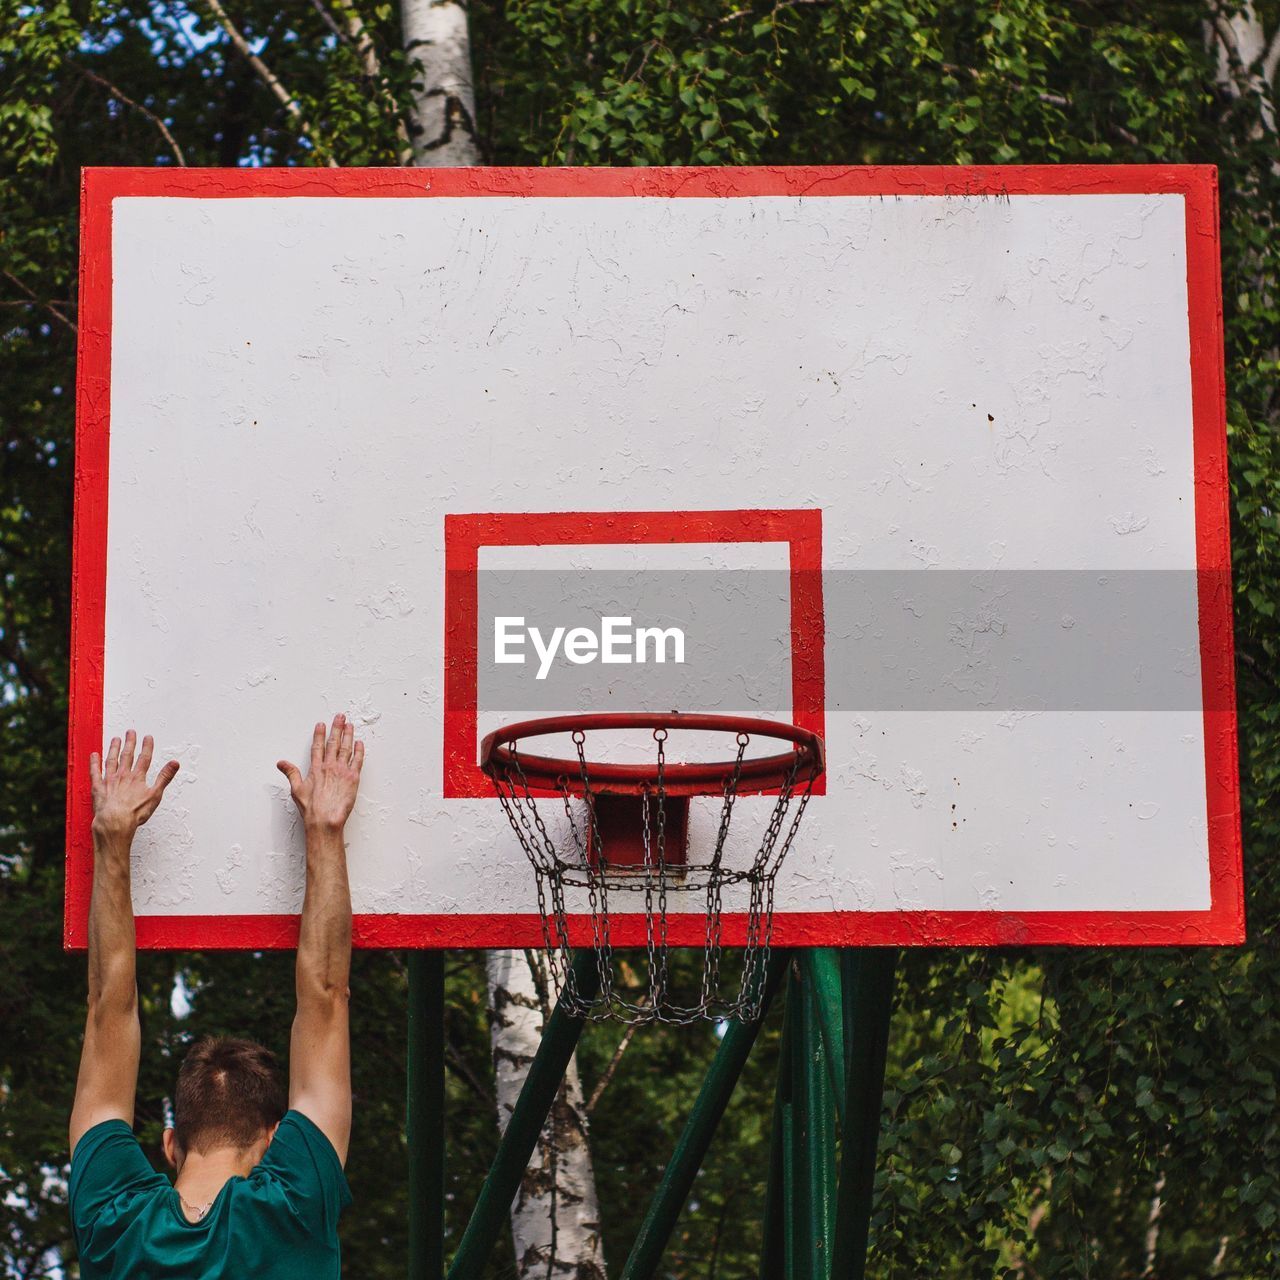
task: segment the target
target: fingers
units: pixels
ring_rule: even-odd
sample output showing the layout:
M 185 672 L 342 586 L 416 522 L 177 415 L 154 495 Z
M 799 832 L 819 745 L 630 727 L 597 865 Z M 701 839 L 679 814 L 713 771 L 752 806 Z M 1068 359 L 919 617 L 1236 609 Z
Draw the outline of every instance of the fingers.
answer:
M 150 768 L 154 751 L 154 739 L 150 734 L 142 737 L 140 751 L 136 732 L 130 728 L 122 739 L 116 736 L 110 740 L 105 762 L 98 753 L 91 753 L 90 760 L 91 772 L 98 777 L 109 776 L 121 770 L 131 772 L 136 769 L 144 778 Z
M 354 742 L 353 753 L 353 764 L 358 774 L 361 770 L 363 765 L 365 752 L 364 742 L 358 740 Z
M 315 770 L 318 765 L 336 763 L 359 766 L 356 757 L 357 751 L 363 759 L 363 745 L 355 741 L 355 724 L 344 713 L 337 713 L 327 731 L 324 722 L 318 722 L 314 725 L 311 752 L 311 770 Z M 277 761 L 277 768 L 289 781 L 292 790 L 304 782 L 301 773 L 296 766 L 287 761 Z
M 335 762 L 338 758 L 342 735 L 344 731 L 345 719 L 342 713 L 338 713 L 334 718 L 324 753 L 324 759 L 328 762 Z
M 157 775 L 155 787 L 161 794 L 179 772 L 180 766 L 178 760 L 169 760 L 161 769 Z
M 90 788 L 93 806 L 95 813 L 102 799 L 105 789 L 105 782 L 102 772 L 102 764 L 100 755 L 95 752 L 90 755 Z
M 179 771 L 179 762 L 175 760 L 169 760 L 160 770 L 150 791 L 151 802 L 147 811 L 147 818 L 152 813 L 161 800 L 165 790 Z

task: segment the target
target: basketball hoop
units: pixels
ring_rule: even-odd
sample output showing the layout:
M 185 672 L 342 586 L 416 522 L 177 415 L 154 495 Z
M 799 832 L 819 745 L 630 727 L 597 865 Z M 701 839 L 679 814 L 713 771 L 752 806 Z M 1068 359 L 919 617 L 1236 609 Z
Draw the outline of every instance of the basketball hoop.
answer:
M 534 870 L 545 949 L 561 999 L 575 1016 L 629 1022 L 754 1019 L 759 1015 L 771 938 L 775 879 L 797 833 L 815 782 L 825 769 L 824 744 L 818 734 L 790 724 L 730 715 L 607 713 L 552 717 L 509 725 L 484 738 L 479 766 L 493 781 L 507 819 Z M 698 895 L 706 916 L 696 997 L 682 995 L 672 971 L 668 905 L 670 894 Z M 615 977 L 609 896 L 616 893 L 642 894 L 647 978 L 621 982 Z M 736 800 L 745 793 L 774 797 L 764 831 L 747 864 L 725 857 Z M 589 732 L 649 730 L 656 748 L 651 763 L 588 759 Z M 721 991 L 722 921 L 725 894 L 741 896 L 746 925 L 740 978 Z M 719 797 L 718 824 L 707 861 L 689 862 L 685 850 L 689 798 L 699 796 Z M 589 1000 L 579 991 L 572 972 L 569 920 L 585 913 L 599 972 L 599 994 Z M 709 761 L 667 759 L 667 742 L 672 732 L 728 737 L 725 754 Z M 574 755 L 539 755 L 521 751 L 521 742 L 568 734 Z M 538 807 L 538 799 L 560 799 L 566 819 L 554 836 Z M 758 738 L 787 744 L 782 751 L 748 757 L 747 748 Z M 582 891 L 584 912 L 568 906 L 571 891 Z

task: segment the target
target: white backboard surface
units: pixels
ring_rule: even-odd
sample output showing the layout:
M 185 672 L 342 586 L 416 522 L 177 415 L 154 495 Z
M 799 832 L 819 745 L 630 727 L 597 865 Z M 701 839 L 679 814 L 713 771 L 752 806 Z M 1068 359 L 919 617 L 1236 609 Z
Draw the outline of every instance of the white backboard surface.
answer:
M 141 946 L 287 946 L 302 893 L 301 836 L 275 759 L 304 757 L 313 721 L 346 710 L 369 745 L 361 796 L 347 833 L 359 945 L 490 946 L 539 942 L 532 874 L 476 764 L 479 736 L 502 723 L 565 710 L 723 711 L 802 721 L 825 736 L 829 770 L 778 880 L 777 943 L 1225 943 L 1242 937 L 1214 177 L 1203 168 L 515 171 L 89 171 L 85 205 L 67 938 L 83 944 L 89 870 L 86 757 L 106 736 L 135 726 L 184 768 L 136 844 L 134 890 Z M 493 616 L 571 626 L 612 613 L 686 629 L 688 661 L 656 665 L 493 664 Z M 739 842 L 759 827 L 770 801 L 746 797 L 734 822 Z M 705 838 L 715 802 L 694 801 L 693 839 Z M 798 598 L 818 585 L 802 626 Z

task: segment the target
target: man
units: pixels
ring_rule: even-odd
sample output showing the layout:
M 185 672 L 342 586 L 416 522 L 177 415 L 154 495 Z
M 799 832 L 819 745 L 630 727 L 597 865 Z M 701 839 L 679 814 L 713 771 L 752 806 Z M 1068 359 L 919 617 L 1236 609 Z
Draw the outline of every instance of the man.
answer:
M 135 936 L 130 886 L 130 848 L 135 831 L 154 813 L 180 765 L 169 761 L 148 784 L 154 743 L 146 736 L 137 757 L 135 732 L 111 741 L 105 762 L 92 756 L 94 874 L 89 925 L 88 1016 L 70 1129 L 70 1205 L 83 1280 L 337 1280 L 341 1272 L 336 1219 L 351 1199 L 343 1171 L 352 1121 L 348 1022 L 351 912 L 343 833 L 355 801 L 364 754 L 351 723 L 339 714 L 328 732 L 315 725 L 308 775 L 280 760 L 306 835 L 306 882 L 296 966 L 297 1009 L 292 1029 L 287 1096 L 277 1076 L 273 1054 L 245 1040 L 204 1040 L 194 1046 L 181 1067 L 174 1098 L 173 1127 L 164 1132 L 164 1152 L 176 1170 L 175 1184 L 153 1170 L 131 1131 L 141 1040 L 135 979 Z

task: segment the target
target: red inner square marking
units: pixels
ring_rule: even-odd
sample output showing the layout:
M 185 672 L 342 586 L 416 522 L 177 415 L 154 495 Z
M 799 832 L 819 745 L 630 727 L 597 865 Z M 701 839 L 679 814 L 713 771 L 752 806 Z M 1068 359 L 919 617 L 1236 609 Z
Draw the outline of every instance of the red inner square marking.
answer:
M 791 629 L 791 721 L 825 738 L 825 638 L 822 586 L 821 511 L 816 509 L 746 509 L 725 511 L 498 513 L 446 515 L 445 522 L 444 762 L 443 789 L 444 798 L 493 797 L 493 784 L 478 767 L 478 702 L 479 552 L 484 546 L 556 546 L 630 544 L 786 543 L 789 549 Z M 825 776 L 815 783 L 814 792 L 825 793 Z

